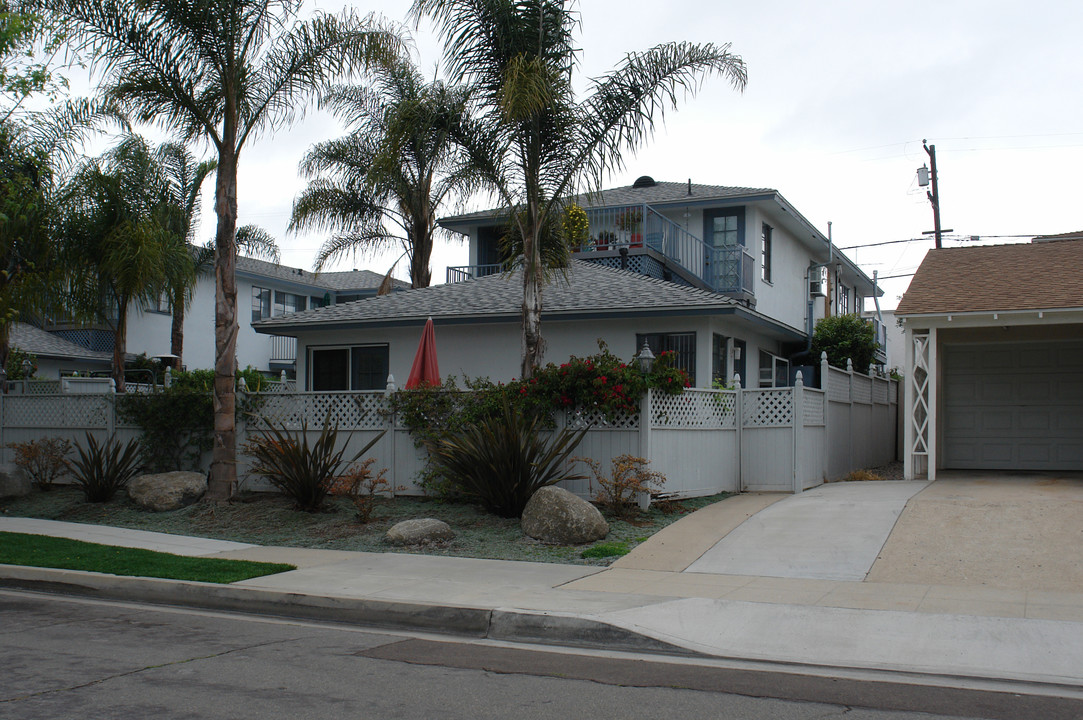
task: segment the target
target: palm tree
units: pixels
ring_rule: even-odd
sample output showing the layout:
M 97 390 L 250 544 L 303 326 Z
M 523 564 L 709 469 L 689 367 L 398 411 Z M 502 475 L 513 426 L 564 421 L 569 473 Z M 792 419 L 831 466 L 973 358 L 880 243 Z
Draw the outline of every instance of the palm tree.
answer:
M 293 121 L 310 98 L 325 90 L 333 79 L 388 62 L 403 47 L 400 39 L 368 18 L 363 19 L 348 10 L 337 16 L 318 14 L 305 21 L 297 19 L 303 0 L 150 0 L 134 3 L 123 0 L 28 0 L 62 22 L 64 32 L 76 49 L 92 58 L 103 80 L 101 91 L 140 121 L 156 123 L 187 141 L 206 140 L 217 154 L 215 209 L 217 217 L 215 264 L 216 300 L 215 320 L 214 443 L 207 499 L 227 499 L 236 491 L 236 451 L 234 370 L 238 327 L 236 274 L 237 170 L 241 151 L 252 137 Z
M 130 135 L 102 158 L 86 162 L 73 177 L 63 198 L 66 216 L 63 226 L 61 266 L 68 276 L 67 290 L 76 316 L 103 318 L 113 326 L 114 338 L 113 374 L 118 391 L 124 391 L 127 318 L 133 301 L 155 301 L 168 285 L 180 282 L 191 273 L 191 258 L 184 244 L 178 242 L 170 226 L 180 212 L 158 152 L 153 151 L 140 136 Z
M 509 237 L 520 243 L 523 290 L 522 317 L 522 378 L 531 377 L 543 351 L 540 323 L 543 285 L 551 272 L 542 259 L 546 228 L 553 228 L 566 198 L 582 189 L 597 188 L 608 173 L 623 167 L 623 152 L 635 150 L 652 135 L 656 122 L 681 94 L 693 94 L 707 75 L 722 74 L 736 89 L 743 89 L 747 79 L 744 61 L 729 51 L 730 45 L 666 43 L 642 52 L 629 53 L 619 68 L 591 81 L 588 97 L 577 101 L 572 90 L 578 55 L 573 36 L 580 20 L 571 3 L 561 0 L 415 0 L 410 13 L 416 19 L 431 17 L 442 36 L 451 81 L 468 86 L 475 100 L 473 119 L 463 127 L 460 139 L 471 163 L 483 173 L 488 188 L 498 196 L 510 219 Z
M 431 281 L 430 261 L 437 210 L 452 192 L 469 191 L 473 176 L 457 163 L 460 157 L 451 131 L 461 122 L 466 105 L 466 93 L 437 80 L 427 84 L 417 68 L 406 60 L 378 73 L 373 89 L 345 86 L 336 88 L 323 99 L 323 104 L 353 129 L 349 135 L 312 146 L 300 168 L 313 181 L 295 202 L 289 230 L 325 230 L 334 233 L 320 248 L 315 265 L 317 272 L 344 255 L 400 245 L 409 259 L 412 288 L 427 287 Z

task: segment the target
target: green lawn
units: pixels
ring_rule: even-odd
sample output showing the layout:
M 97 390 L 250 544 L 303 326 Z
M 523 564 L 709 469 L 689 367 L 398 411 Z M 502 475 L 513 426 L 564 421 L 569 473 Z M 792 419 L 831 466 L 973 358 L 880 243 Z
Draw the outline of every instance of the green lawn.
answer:
M 296 569 L 294 565 L 211 558 L 188 557 L 140 549 L 111 546 L 40 535 L 0 532 L 0 564 L 78 570 L 122 575 L 217 583 L 228 583 Z

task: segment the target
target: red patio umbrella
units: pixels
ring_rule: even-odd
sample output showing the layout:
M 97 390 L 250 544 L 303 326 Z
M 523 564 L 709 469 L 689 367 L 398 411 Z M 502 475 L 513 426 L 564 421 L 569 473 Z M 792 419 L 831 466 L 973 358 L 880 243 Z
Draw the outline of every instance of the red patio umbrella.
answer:
M 412 389 L 422 385 L 437 386 L 441 383 L 437 359 L 433 319 L 429 317 L 425 324 L 420 341 L 405 388 Z

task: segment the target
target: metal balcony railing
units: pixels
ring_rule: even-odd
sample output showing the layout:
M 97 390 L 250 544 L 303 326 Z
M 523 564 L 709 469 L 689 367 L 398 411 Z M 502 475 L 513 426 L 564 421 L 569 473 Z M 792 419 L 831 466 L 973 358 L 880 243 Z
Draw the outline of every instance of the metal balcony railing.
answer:
M 709 288 L 720 293 L 750 297 L 754 296 L 754 258 L 743 246 L 713 247 L 648 205 L 587 209 L 591 236 L 587 243 L 573 250 L 581 252 L 605 251 L 625 246 L 632 250 L 645 247 L 653 250 L 697 277 Z
M 446 283 L 450 284 L 501 273 L 501 264 L 487 264 L 483 265 L 447 266 L 446 279 Z

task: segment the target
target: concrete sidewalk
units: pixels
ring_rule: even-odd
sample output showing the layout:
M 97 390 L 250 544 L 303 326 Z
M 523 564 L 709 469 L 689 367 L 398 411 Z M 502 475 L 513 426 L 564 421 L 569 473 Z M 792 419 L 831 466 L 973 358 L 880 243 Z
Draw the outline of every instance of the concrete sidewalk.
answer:
M 825 673 L 846 669 L 918 673 L 950 683 L 964 678 L 1015 681 L 1034 691 L 1083 698 L 1083 594 L 1001 590 L 994 588 L 867 582 L 695 572 L 686 570 L 748 518 L 789 498 L 746 494 L 687 516 L 607 569 L 572 566 L 388 553 L 382 554 L 252 546 L 110 528 L 16 518 L 0 518 L 0 531 L 29 532 L 155 549 L 170 545 L 189 554 L 295 563 L 298 570 L 222 586 L 0 565 L 0 586 L 70 592 L 102 597 L 459 633 L 497 639 L 693 654 L 785 664 Z

